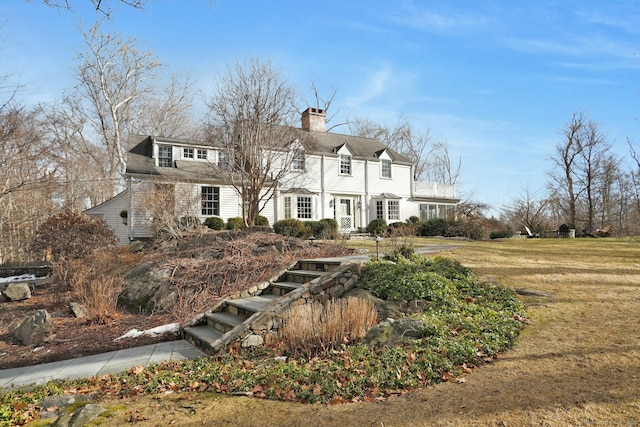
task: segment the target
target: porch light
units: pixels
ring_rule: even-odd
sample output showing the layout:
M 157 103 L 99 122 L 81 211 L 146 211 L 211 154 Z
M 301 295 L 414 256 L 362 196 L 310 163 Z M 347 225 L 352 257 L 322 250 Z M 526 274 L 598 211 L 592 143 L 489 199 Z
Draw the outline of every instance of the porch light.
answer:
M 379 260 L 379 244 L 383 239 L 382 237 L 378 236 L 377 235 L 374 239 L 374 240 L 376 243 L 376 260 Z

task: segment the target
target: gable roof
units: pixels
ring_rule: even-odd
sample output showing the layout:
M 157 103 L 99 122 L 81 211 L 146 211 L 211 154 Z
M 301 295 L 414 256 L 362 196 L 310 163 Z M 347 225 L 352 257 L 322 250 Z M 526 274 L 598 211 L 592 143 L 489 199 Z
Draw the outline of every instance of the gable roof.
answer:
M 196 162 L 179 159 L 175 159 L 175 167 L 156 167 L 153 155 L 153 141 L 156 140 L 161 143 L 192 146 L 213 146 L 204 142 L 179 139 L 136 135 L 129 136 L 129 150 L 126 155 L 126 175 L 151 175 L 175 179 L 215 181 L 221 179 L 215 176 L 214 169 L 204 162 Z
M 391 149 L 377 139 L 360 137 L 327 132 L 306 131 L 300 130 L 302 138 L 301 139 L 309 151 L 319 154 L 334 154 L 336 149 L 346 144 L 349 150 L 354 157 L 374 159 L 378 157 L 378 153 L 386 150 L 394 161 L 405 164 L 412 164 L 412 161 L 407 157 Z
M 212 177 L 213 169 L 202 163 L 176 159 L 176 168 L 164 168 L 156 167 L 153 157 L 153 141 L 174 145 L 209 147 L 213 149 L 220 147 L 210 142 L 157 136 L 135 135 L 130 135 L 128 142 L 129 149 L 126 156 L 126 174 L 137 174 L 161 176 L 174 178 L 215 180 L 220 177 Z M 293 129 L 298 136 L 295 143 L 304 146 L 306 151 L 311 154 L 338 156 L 336 152 L 345 145 L 354 158 L 369 159 L 377 159 L 381 152 L 387 152 L 394 162 L 402 164 L 411 165 L 413 161 L 391 149 L 377 139 L 360 137 L 327 132 L 310 131 L 299 129 Z M 292 142 L 283 142 L 284 147 Z

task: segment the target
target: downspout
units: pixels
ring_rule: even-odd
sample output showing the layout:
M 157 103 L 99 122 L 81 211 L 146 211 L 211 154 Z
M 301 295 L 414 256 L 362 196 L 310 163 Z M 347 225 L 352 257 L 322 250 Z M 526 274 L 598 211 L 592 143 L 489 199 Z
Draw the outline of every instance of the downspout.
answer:
M 129 218 L 127 227 L 128 229 L 128 237 L 129 241 L 133 241 L 133 229 L 132 224 L 134 220 L 134 216 L 132 200 L 132 193 L 133 195 L 132 186 L 132 178 L 130 175 L 127 179 L 127 185 L 128 191 L 127 198 L 128 218 Z
M 325 156 L 323 153 L 321 156 L 321 196 L 321 218 L 327 218 L 326 213 L 326 203 L 325 184 Z
M 369 172 L 369 159 L 365 159 L 365 189 L 364 200 L 362 204 L 360 214 L 361 228 L 366 228 L 370 222 L 368 217 L 370 196 L 369 191 L 369 178 L 368 180 Z

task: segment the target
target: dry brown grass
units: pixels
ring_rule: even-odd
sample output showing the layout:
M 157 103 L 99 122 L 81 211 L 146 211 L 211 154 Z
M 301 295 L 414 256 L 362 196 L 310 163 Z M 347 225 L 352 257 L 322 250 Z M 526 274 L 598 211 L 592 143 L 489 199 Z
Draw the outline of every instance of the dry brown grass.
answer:
M 310 424 L 316 426 L 554 426 L 639 426 L 640 420 L 640 241 L 605 239 L 531 239 L 494 242 L 455 242 L 464 246 L 442 255 L 455 258 L 486 279 L 512 288 L 525 289 L 554 294 L 554 298 L 523 296 L 531 322 L 525 329 L 515 348 L 490 364 L 482 366 L 466 377 L 464 383 L 448 382 L 384 402 L 324 406 L 297 404 L 212 395 L 184 394 L 171 397 L 146 397 L 135 402 L 127 401 L 133 410 L 149 411 L 153 419 L 136 424 L 142 426 L 158 425 L 159 420 L 176 421 L 185 426 L 224 424 L 240 426 L 270 425 L 293 426 Z M 115 425 L 126 420 L 126 414 L 117 414 L 113 420 Z M 195 416 L 187 417 L 183 409 L 187 404 L 190 409 Z
M 285 316 L 286 320 L 280 332 L 280 338 L 287 352 L 294 355 L 302 354 L 311 357 L 319 351 L 337 349 L 342 344 L 356 341 L 366 334 L 369 329 L 377 323 L 377 314 L 375 306 L 371 301 L 360 298 L 347 298 L 328 301 L 325 305 L 317 303 L 294 306 L 288 310 Z
M 54 269 L 60 278 L 54 298 L 82 304 L 88 310 L 88 320 L 97 324 L 108 324 L 118 318 L 119 312 L 117 305 L 120 294 L 124 291 L 125 285 L 123 273 L 126 268 L 139 260 L 140 256 L 123 250 L 116 251 L 97 251 L 87 257 L 80 259 L 59 260 L 54 263 Z

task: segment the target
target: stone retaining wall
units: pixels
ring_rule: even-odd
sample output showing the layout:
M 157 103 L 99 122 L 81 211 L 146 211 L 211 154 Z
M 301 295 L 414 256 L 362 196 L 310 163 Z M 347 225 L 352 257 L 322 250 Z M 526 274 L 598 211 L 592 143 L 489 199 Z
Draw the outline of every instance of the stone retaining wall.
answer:
M 288 293 L 262 311 L 253 315 L 242 324 L 223 336 L 218 342 L 214 350 L 216 352 L 231 348 L 257 346 L 274 342 L 277 338 L 278 331 L 282 325 L 287 312 L 290 307 L 318 302 L 324 304 L 330 300 L 342 297 L 345 293 L 354 288 L 357 282 L 362 263 L 348 263 L 340 266 Z M 258 295 L 269 286 L 269 282 L 264 282 L 240 294 L 241 297 Z M 200 324 L 206 314 L 202 314 L 190 321 L 190 325 Z M 210 311 L 215 311 L 218 306 L 226 302 L 222 301 Z

